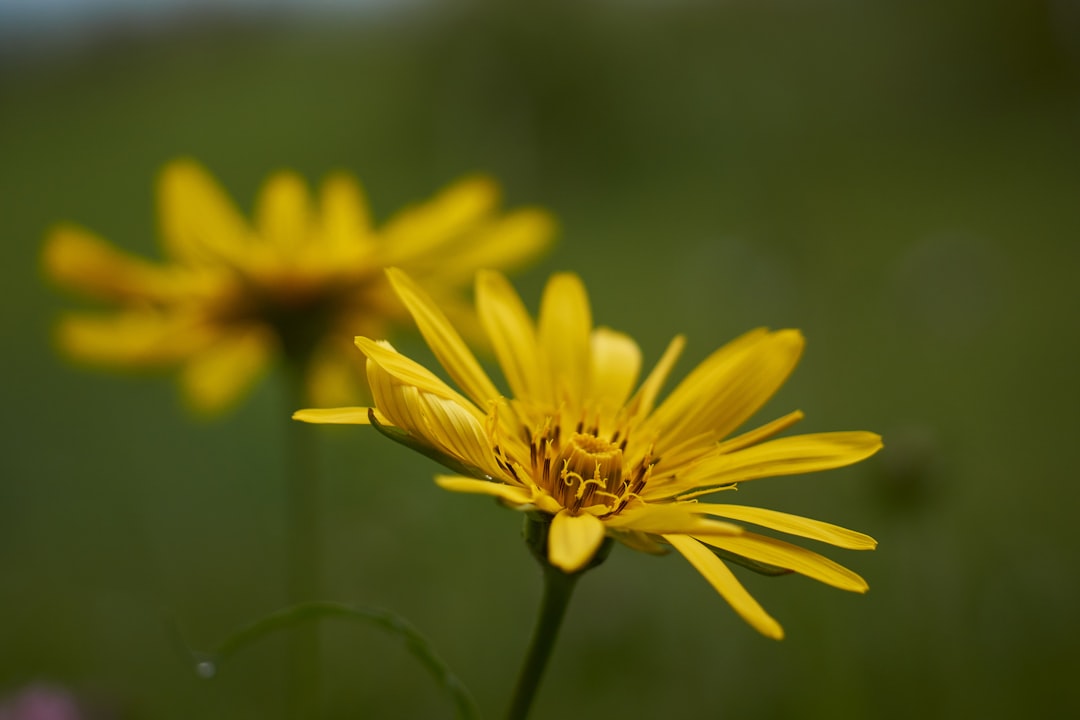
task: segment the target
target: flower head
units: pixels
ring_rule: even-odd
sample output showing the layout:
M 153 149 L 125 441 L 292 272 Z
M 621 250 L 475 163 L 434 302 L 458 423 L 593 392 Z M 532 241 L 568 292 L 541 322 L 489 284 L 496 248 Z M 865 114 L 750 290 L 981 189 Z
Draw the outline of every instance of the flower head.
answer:
M 210 175 L 192 160 L 176 160 L 165 167 L 158 183 L 158 208 L 165 263 L 154 263 L 117 250 L 90 231 L 68 224 L 51 230 L 44 249 L 45 271 L 60 283 L 113 307 L 105 313 L 72 313 L 59 323 L 60 346 L 77 359 L 123 368 L 180 366 L 184 393 L 196 408 L 215 412 L 234 402 L 277 354 L 302 361 L 310 370 L 307 380 L 310 396 L 315 402 L 347 402 L 355 390 L 353 335 L 384 336 L 408 316 L 385 280 L 384 267 L 402 266 L 423 280 L 441 304 L 453 311 L 466 309 L 459 295 L 478 267 L 510 267 L 531 259 L 549 243 L 553 228 L 551 217 L 538 209 L 523 209 L 503 214 L 498 211 L 498 187 L 482 176 L 461 180 L 427 202 L 405 209 L 378 228 L 372 223 L 362 189 L 352 177 L 340 173 L 327 178 L 314 198 L 301 178 L 288 171 L 272 175 L 261 189 L 251 221 L 242 215 Z
M 806 548 L 749 529 L 742 524 L 851 549 L 873 549 L 877 543 L 866 535 L 815 520 L 740 504 L 702 502 L 703 497 L 761 478 L 818 471 L 853 464 L 881 448 L 880 436 L 867 432 L 835 432 L 770 439 L 803 417 L 796 411 L 748 432 L 728 437 L 769 399 L 792 371 L 804 346 L 799 331 L 754 329 L 711 354 L 659 403 L 660 391 L 685 343 L 677 336 L 640 385 L 641 352 L 630 336 L 594 324 L 582 282 L 572 274 L 553 275 L 544 292 L 537 323 L 502 274 L 481 270 L 475 283 L 478 311 L 511 393 L 500 392 L 434 301 L 404 271 L 389 270 L 389 278 L 435 354 L 461 392 L 386 343 L 359 336 L 355 341 L 365 355 L 375 407 L 299 411 L 294 417 L 310 422 L 370 423 L 461 473 L 436 479 L 446 489 L 494 496 L 511 507 L 550 516 L 547 553 L 551 564 L 570 574 L 586 568 L 608 536 L 636 549 L 662 553 L 669 545 L 683 555 L 748 623 L 767 636 L 782 638 L 782 629 L 747 592 L 721 558 L 771 573 L 796 572 L 845 590 L 864 592 L 868 585 L 857 574 Z

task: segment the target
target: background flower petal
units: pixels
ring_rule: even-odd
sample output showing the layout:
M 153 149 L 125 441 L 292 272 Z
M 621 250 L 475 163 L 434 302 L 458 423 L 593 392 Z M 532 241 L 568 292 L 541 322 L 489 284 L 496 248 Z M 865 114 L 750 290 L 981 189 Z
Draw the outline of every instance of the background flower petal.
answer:
M 166 299 L 174 295 L 178 278 L 162 266 L 158 266 L 117 249 L 94 233 L 72 224 L 62 224 L 53 228 L 47 236 L 43 253 L 43 261 L 46 272 L 57 282 L 96 298 L 119 301 L 129 300 L 146 301 Z
M 128 367 L 164 365 L 185 358 L 213 340 L 202 327 L 195 325 L 188 318 L 149 309 L 120 312 L 110 315 L 100 315 L 76 313 L 65 315 L 56 328 L 57 342 L 67 353 L 83 361 Z
M 356 179 L 346 173 L 336 173 L 327 177 L 321 185 L 320 202 L 322 234 L 327 247 L 336 257 L 351 258 L 373 251 L 375 247 L 370 210 L 362 187 Z
M 306 245 L 312 236 L 314 213 L 306 182 L 296 173 L 285 171 L 273 174 L 265 183 L 258 196 L 254 214 L 256 227 L 262 241 L 285 251 L 293 251 Z
M 267 365 L 273 345 L 266 333 L 259 329 L 252 329 L 222 339 L 213 346 L 191 357 L 184 366 L 181 373 L 181 383 L 186 397 L 195 409 L 206 412 L 220 412 L 236 400 L 257 378 Z
M 500 218 L 488 221 L 472 232 L 468 244 L 463 243 L 440 263 L 439 274 L 444 281 L 452 283 L 467 283 L 480 268 L 498 268 L 510 270 L 536 258 L 550 245 L 557 226 L 552 215 L 546 211 L 535 208 L 526 208 L 511 212 Z
M 474 176 L 460 179 L 428 201 L 405 209 L 391 217 L 379 232 L 383 263 L 390 265 L 422 266 L 426 260 L 444 257 L 438 250 L 462 237 L 467 231 L 471 231 L 493 211 L 499 199 L 499 188 L 489 177 Z
M 249 244 L 251 233 L 249 225 L 217 182 L 200 164 L 187 158 L 168 163 L 159 177 L 158 190 L 159 219 L 162 240 L 166 250 L 172 257 L 192 264 L 238 257 Z

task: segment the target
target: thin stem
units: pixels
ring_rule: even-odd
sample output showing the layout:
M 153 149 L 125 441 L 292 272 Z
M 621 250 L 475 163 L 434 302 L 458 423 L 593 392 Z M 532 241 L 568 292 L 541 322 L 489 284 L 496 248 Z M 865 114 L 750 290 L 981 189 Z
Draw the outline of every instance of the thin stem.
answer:
M 512 702 L 506 716 L 507 720 L 525 720 L 529 712 L 540 683 L 573 591 L 580 574 L 569 575 L 546 563 L 542 563 L 544 568 L 544 587 L 541 605 L 528 652 L 519 675 Z
M 289 391 L 286 395 L 289 406 L 283 416 L 288 424 L 286 443 L 288 544 L 287 551 L 287 592 L 289 605 L 318 600 L 321 592 L 319 508 L 320 504 L 319 467 L 316 437 L 313 427 L 290 420 L 292 413 L 305 404 L 304 384 L 308 364 L 294 359 L 287 363 Z M 320 686 L 320 641 L 318 623 L 299 626 L 293 631 L 289 648 L 290 702 L 291 716 L 298 719 L 318 717 Z
M 527 717 L 555 642 L 576 582 L 586 571 L 603 563 L 611 549 L 611 540 L 606 538 L 586 567 L 569 575 L 551 564 L 548 559 L 548 536 L 552 517 L 538 513 L 526 515 L 523 531 L 523 537 L 528 548 L 543 570 L 544 589 L 539 613 L 525 661 L 520 672 L 512 701 L 506 716 L 508 720 L 523 720 Z
M 402 641 L 410 653 L 453 700 L 458 720 L 479 720 L 479 713 L 474 699 L 462 681 L 437 654 L 426 638 L 405 618 L 383 609 L 332 602 L 321 601 L 303 603 L 278 610 L 240 627 L 228 636 L 211 652 L 200 652 L 192 649 L 186 642 L 174 618 L 168 618 L 168 628 L 172 633 L 178 648 L 191 662 L 198 676 L 207 679 L 215 677 L 238 652 L 281 630 L 293 630 L 303 624 L 316 624 L 324 619 L 337 618 L 373 625 Z

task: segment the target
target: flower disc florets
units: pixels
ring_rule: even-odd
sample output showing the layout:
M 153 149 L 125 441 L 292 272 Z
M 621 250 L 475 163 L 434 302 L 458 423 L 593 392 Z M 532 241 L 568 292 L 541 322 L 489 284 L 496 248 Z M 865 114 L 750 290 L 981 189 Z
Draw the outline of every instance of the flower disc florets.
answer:
M 560 424 L 550 424 L 539 433 L 526 432 L 530 452 L 528 475 L 534 484 L 572 514 L 589 513 L 603 518 L 617 513 L 642 489 L 655 460 L 647 456 L 625 471 L 626 436 L 621 438 L 618 431 L 608 437 L 601 436 L 596 428 L 586 429 L 581 422 L 569 435 L 562 433 Z M 521 470 L 521 465 L 500 457 L 498 464 L 516 477 Z

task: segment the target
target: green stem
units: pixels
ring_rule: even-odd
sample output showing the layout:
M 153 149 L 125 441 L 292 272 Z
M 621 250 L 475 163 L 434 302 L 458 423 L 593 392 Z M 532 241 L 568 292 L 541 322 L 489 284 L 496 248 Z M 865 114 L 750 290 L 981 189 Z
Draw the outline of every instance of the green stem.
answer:
M 305 404 L 305 381 L 308 363 L 295 360 L 286 364 L 289 374 L 289 391 L 286 395 L 289 406 L 284 416 L 289 424 L 286 441 L 287 466 L 287 596 L 290 605 L 318 600 L 321 593 L 319 508 L 320 504 L 319 467 L 316 437 L 313 427 L 290 420 L 292 413 Z M 289 647 L 290 704 L 291 716 L 298 719 L 319 717 L 320 671 L 320 640 L 318 623 L 299 626 L 293 631 Z
M 519 675 L 512 702 L 506 716 L 507 720 L 524 720 L 529 712 L 554 645 L 572 593 L 580 574 L 569 575 L 547 563 L 543 563 L 544 589 L 539 613 L 527 655 Z
M 574 573 L 568 574 L 548 562 L 548 539 L 551 517 L 541 514 L 528 514 L 525 520 L 523 535 L 527 546 L 543 570 L 544 589 L 539 613 L 525 661 L 521 669 L 511 704 L 506 716 L 508 720 L 524 720 L 528 715 L 553 648 L 576 582 L 586 571 L 603 563 L 610 552 L 612 544 L 610 538 L 606 539 L 586 566 Z
M 374 625 L 386 633 L 402 641 L 406 649 L 453 700 L 458 720 L 480 720 L 480 713 L 470 691 L 456 674 L 446 664 L 419 630 L 401 616 L 385 610 L 355 606 L 341 602 L 304 602 L 272 612 L 235 630 L 211 652 L 192 651 L 174 617 L 170 614 L 165 616 L 166 628 L 171 634 L 178 650 L 191 664 L 198 676 L 206 680 L 214 679 L 235 654 L 281 630 L 294 630 L 302 624 L 314 624 L 330 619 L 347 620 L 363 624 Z
M 383 609 L 321 601 L 303 603 L 278 610 L 238 628 L 209 653 L 193 651 L 184 640 L 177 624 L 173 619 L 169 625 L 179 648 L 192 662 L 199 676 L 208 679 L 216 676 L 223 665 L 241 650 L 282 629 L 294 631 L 303 624 L 315 625 L 324 619 L 337 618 L 373 625 L 398 638 L 431 676 L 453 700 L 458 720 L 479 720 L 479 713 L 474 699 L 462 681 L 440 658 L 423 635 L 403 617 Z

